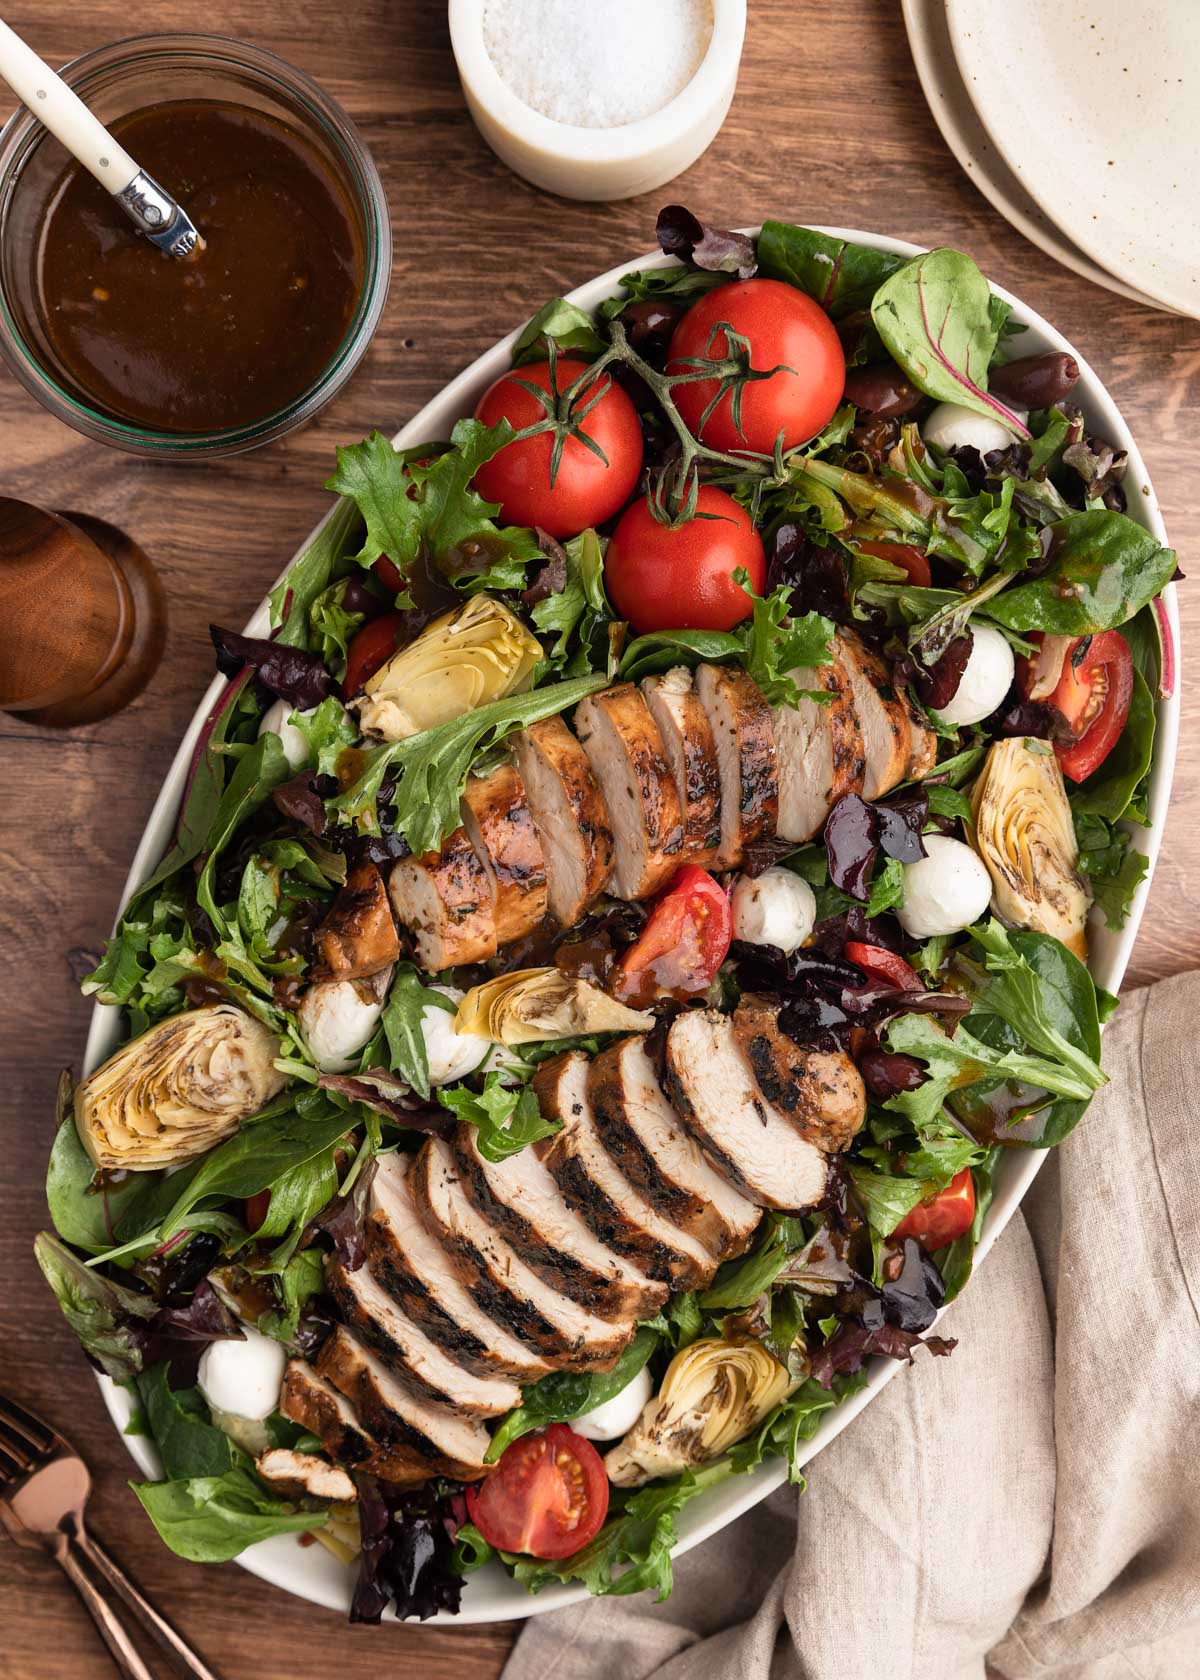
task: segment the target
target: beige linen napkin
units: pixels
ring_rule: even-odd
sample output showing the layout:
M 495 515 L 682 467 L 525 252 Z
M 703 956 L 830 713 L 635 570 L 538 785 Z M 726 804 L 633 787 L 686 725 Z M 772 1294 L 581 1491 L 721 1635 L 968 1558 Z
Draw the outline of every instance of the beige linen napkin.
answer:
M 919 1680 L 1025 1680 L 1200 1680 L 1200 973 L 1129 995 L 1106 1033 L 1104 1063 L 1111 1080 L 1078 1130 L 1045 1165 L 1026 1202 L 944 1321 L 960 1343 L 949 1360 L 921 1353 L 810 1467 L 808 1493 L 786 1489 L 677 1562 L 675 1596 L 657 1607 L 650 1596 L 595 1600 L 529 1623 L 502 1680 Z

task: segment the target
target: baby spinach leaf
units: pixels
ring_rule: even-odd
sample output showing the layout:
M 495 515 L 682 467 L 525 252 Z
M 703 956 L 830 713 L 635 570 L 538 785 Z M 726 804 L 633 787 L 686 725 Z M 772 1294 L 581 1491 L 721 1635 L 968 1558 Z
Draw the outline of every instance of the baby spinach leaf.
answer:
M 700 296 L 728 280 L 729 275 L 678 265 L 663 268 L 625 273 L 619 283 L 624 295 L 617 294 L 604 301 L 600 307 L 602 315 L 609 319 L 616 318 L 629 302 L 667 298 L 683 301 L 694 301 Z
M 488 1462 L 494 1463 L 510 1443 L 526 1433 L 557 1421 L 567 1421 L 595 1408 L 621 1393 L 642 1369 L 659 1344 L 657 1331 L 642 1325 L 610 1371 L 601 1373 L 553 1372 L 522 1391 L 522 1405 L 507 1415 L 494 1435 L 486 1456 Z
M 269 1496 L 247 1470 L 237 1467 L 222 1474 L 156 1482 L 130 1484 L 165 1544 L 176 1554 L 193 1562 L 221 1562 L 234 1558 L 252 1544 L 278 1534 L 306 1531 L 324 1526 L 329 1516 L 326 1510 L 307 1510 Z
M 95 1167 L 79 1139 L 73 1115 L 73 1082 L 66 1072 L 60 1078 L 58 1094 L 58 1125 L 47 1169 L 46 1198 L 52 1222 L 64 1242 L 94 1253 L 110 1247 L 116 1222 L 144 1189 L 143 1175 L 131 1174 L 122 1182 L 97 1188 Z
M 618 673 L 622 680 L 636 682 L 644 676 L 669 669 L 676 665 L 692 665 L 738 658 L 743 648 L 742 640 L 733 632 L 694 630 L 653 632 L 636 638 L 626 647 Z
M 880 286 L 905 263 L 902 257 L 836 238 L 804 227 L 773 221 L 764 222 L 758 243 L 759 276 L 789 282 L 814 299 L 836 320 L 855 310 L 866 309 Z
M 989 286 L 970 257 L 949 248 L 939 248 L 908 260 L 877 289 L 871 305 L 872 319 L 886 347 L 915 387 L 937 400 L 957 404 L 997 420 L 1017 437 L 1029 437 L 1028 428 L 1001 402 L 987 393 L 988 367 L 995 353 L 1001 323 L 992 312 Z
M 1175 552 L 1161 547 L 1149 531 L 1126 516 L 1101 509 L 1072 514 L 1050 526 L 1051 566 L 1037 578 L 1013 584 L 989 609 L 989 617 L 1016 631 L 1044 630 L 1054 634 L 1076 636 L 1120 627 L 1163 590 L 1177 568 Z
M 122 1382 L 137 1374 L 142 1364 L 141 1344 L 135 1330 L 136 1322 L 153 1317 L 158 1309 L 153 1299 L 117 1284 L 89 1268 L 60 1241 L 44 1231 L 35 1238 L 33 1253 L 67 1321 L 85 1351 L 114 1381 Z
M 577 305 L 561 298 L 553 298 L 533 316 L 520 333 L 513 349 L 513 365 L 517 366 L 546 359 L 546 338 L 552 338 L 562 353 L 579 356 L 589 362 L 602 353 L 607 346 L 596 329 L 592 316 Z
M 995 920 L 969 928 L 970 939 L 983 949 L 988 981 L 976 1000 L 976 1010 L 997 1014 L 1018 1032 L 1024 1042 L 1043 1054 L 1061 1060 L 1094 1089 L 1107 1082 L 1100 1068 L 1100 1035 L 1096 987 L 1085 965 L 1054 937 L 1032 931 L 1008 930 Z
M 512 1087 L 501 1083 L 502 1075 L 496 1070 L 486 1075 L 483 1091 L 477 1094 L 464 1085 L 438 1089 L 436 1094 L 440 1104 L 454 1113 L 459 1120 L 476 1126 L 479 1151 L 489 1161 L 500 1162 L 519 1152 L 529 1144 L 553 1135 L 561 1128 L 561 1122 L 544 1119 L 533 1092 L 527 1087 Z
M 248 1468 L 249 1458 L 226 1434 L 212 1423 L 208 1408 L 197 1387 L 171 1390 L 167 1363 L 159 1363 L 140 1373 L 137 1383 L 150 1431 L 162 1460 L 165 1478 L 218 1477 L 235 1468 Z

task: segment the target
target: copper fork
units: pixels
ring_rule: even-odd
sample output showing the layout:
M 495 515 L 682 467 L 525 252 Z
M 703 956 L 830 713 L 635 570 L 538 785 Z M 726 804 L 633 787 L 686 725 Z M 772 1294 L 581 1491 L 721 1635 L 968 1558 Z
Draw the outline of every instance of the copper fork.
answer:
M 98 1587 L 96 1578 L 109 1588 L 164 1650 L 171 1654 L 193 1680 L 218 1679 L 169 1622 L 151 1604 L 88 1533 L 84 1523 L 84 1507 L 91 1491 L 91 1478 L 83 1461 L 63 1437 L 9 1398 L 0 1393 L 0 1522 L 17 1545 L 48 1552 L 64 1571 L 87 1608 L 125 1680 L 156 1680 L 132 1640 L 129 1617 Z

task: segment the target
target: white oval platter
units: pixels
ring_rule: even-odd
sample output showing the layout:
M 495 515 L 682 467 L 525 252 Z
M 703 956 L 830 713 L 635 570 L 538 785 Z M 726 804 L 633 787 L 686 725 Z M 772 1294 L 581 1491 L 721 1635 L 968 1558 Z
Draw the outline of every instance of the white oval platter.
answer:
M 1082 407 L 1090 427 L 1129 453 L 1128 511 L 1165 544 L 1167 539 L 1159 508 L 1136 443 L 1108 391 L 1082 356 L 1059 332 L 1010 293 L 993 286 L 1025 325 L 1025 334 L 1009 342 L 1020 355 L 1065 350 L 1078 360 L 1082 376 L 1073 397 Z M 1136 938 L 1165 822 L 1179 729 L 1178 659 L 1174 697 L 1160 702 L 1149 806 L 1152 827 L 1135 835 L 1151 863 L 1124 929 L 1114 933 L 1095 916 L 1090 927 L 1091 969 L 1099 985 L 1117 992 Z M 354 1575 L 321 1546 L 302 1547 L 294 1536 L 280 1536 L 250 1547 L 237 1561 L 252 1574 L 312 1602 L 345 1613 L 350 1603 Z M 215 677 L 185 733 L 142 836 L 122 896 L 122 905 L 151 872 L 170 844 L 193 750 L 205 719 L 225 684 Z M 459 374 L 394 437 L 397 448 L 448 435 L 455 420 L 470 414 L 487 385 L 509 368 L 516 329 Z M 438 1614 L 432 1621 L 459 1625 L 517 1619 L 557 1609 L 587 1596 L 577 1585 L 549 1588 L 533 1598 L 496 1566 L 468 1578 L 459 1615 Z M 677 1555 L 704 1541 L 773 1492 L 786 1478 L 781 1461 L 767 1461 L 750 1473 L 726 1481 L 694 1499 L 680 1514 Z M 996 1193 L 976 1252 L 981 1263 L 1020 1202 L 1044 1158 L 1040 1153 L 1013 1149 L 997 1173 Z M 815 1457 L 902 1368 L 896 1361 L 875 1361 L 867 1387 L 831 1413 L 803 1451 L 803 1463 Z M 590 310 L 616 291 L 622 273 L 666 266 L 670 260 L 656 251 L 622 264 L 568 293 L 570 300 Z M 90 1072 L 118 1048 L 120 1012 L 111 1006 L 96 1005 L 85 1050 L 85 1072 Z M 908 257 L 922 249 L 906 242 L 850 229 L 826 228 L 822 232 Z M 129 1393 L 98 1374 L 106 1405 L 118 1429 L 123 1431 L 133 1412 Z M 143 1475 L 162 1475 L 153 1445 L 143 1436 L 128 1436 L 125 1443 Z M 270 625 L 266 598 L 246 625 L 246 634 L 265 636 Z M 1177 650 L 1179 629 L 1174 586 L 1165 596 Z M 530 312 L 544 300 L 533 298 Z

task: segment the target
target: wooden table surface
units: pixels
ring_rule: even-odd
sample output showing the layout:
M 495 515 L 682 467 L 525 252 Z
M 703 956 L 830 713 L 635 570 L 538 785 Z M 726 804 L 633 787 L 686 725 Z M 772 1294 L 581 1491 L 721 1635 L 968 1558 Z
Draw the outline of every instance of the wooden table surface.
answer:
M 0 1384 L 66 1429 L 95 1472 L 94 1527 L 150 1594 L 173 1615 L 226 1680 L 376 1677 L 382 1657 L 433 1680 L 496 1676 L 512 1641 L 510 1629 L 355 1629 L 228 1566 L 188 1566 L 162 1548 L 125 1484 L 133 1468 L 109 1424 L 91 1377 L 32 1262 L 30 1240 L 45 1220 L 42 1186 L 58 1068 L 80 1060 L 89 1010 L 74 984 L 110 927 L 129 860 L 179 737 L 210 675 L 209 617 L 240 626 L 282 564 L 323 511 L 334 444 L 401 425 L 453 374 L 549 296 L 652 246 L 655 209 L 669 196 L 726 225 L 772 217 L 861 227 L 972 251 L 986 272 L 1054 321 L 1099 369 L 1137 434 L 1185 571 L 1200 530 L 1194 459 L 1200 420 L 1200 324 L 1147 310 L 1076 278 L 1026 243 L 981 197 L 945 148 L 921 97 L 897 6 L 882 0 L 752 0 L 741 78 L 730 117 L 709 154 L 666 192 L 605 207 L 553 201 L 512 176 L 481 143 L 461 99 L 440 0 L 141 0 L 137 29 L 216 30 L 275 50 L 314 76 L 349 109 L 379 163 L 393 212 L 395 256 L 390 302 L 378 338 L 348 389 L 307 431 L 250 456 L 200 467 L 142 463 L 88 442 L 43 413 L 6 373 L 0 374 L 0 492 L 101 517 L 131 533 L 156 559 L 170 600 L 167 656 L 147 693 L 118 718 L 60 734 L 0 716 L 0 1037 L 3 1217 L 0 1221 Z M 11 1680 L 104 1680 L 108 1663 L 84 1611 L 47 1559 L 0 1545 L 0 1671 Z M 1193 744 L 1200 703 L 1189 686 L 1171 821 L 1129 979 L 1138 984 L 1194 963 L 1200 934 L 1200 752 Z M 132 31 L 123 0 L 10 0 L 5 18 L 54 64 Z M 1185 635 L 1200 639 L 1200 590 L 1182 590 Z

